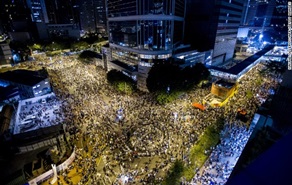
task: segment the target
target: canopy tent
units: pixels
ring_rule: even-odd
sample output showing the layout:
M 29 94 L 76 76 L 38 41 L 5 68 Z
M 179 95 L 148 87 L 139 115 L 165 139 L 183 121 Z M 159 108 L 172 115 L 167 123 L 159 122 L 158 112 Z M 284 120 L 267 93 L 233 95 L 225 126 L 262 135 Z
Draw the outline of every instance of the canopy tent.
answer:
M 205 109 L 205 108 L 202 104 L 195 102 L 191 105 L 194 107 L 204 111 Z

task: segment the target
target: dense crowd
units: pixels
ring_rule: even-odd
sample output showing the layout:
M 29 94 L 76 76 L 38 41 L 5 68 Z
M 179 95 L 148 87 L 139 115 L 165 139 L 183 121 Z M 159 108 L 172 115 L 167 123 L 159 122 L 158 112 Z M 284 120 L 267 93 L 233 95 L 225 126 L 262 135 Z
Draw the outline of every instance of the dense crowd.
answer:
M 14 133 L 16 133 L 20 132 L 20 133 L 29 131 L 58 124 L 63 121 L 63 115 L 59 110 L 60 103 L 55 96 L 51 95 L 53 96 L 45 98 L 44 100 L 40 99 L 38 101 L 34 100 L 28 101 L 23 105 L 20 105 L 20 111 L 18 116 L 18 120 L 16 120 L 15 130 Z M 34 101 L 36 102 L 31 102 Z
M 151 94 L 136 92 L 131 95 L 120 94 L 107 83 L 105 71 L 98 66 L 82 64 L 73 56 L 59 58 L 54 58 L 46 62 L 34 62 L 22 64 L 29 68 L 38 65 L 47 68 L 54 91 L 59 99 L 63 101 L 61 108 L 65 115 L 64 122 L 68 131 L 71 135 L 71 142 L 79 146 L 76 151 L 77 157 L 72 167 L 76 168 L 81 177 L 79 184 L 103 184 L 117 184 L 124 182 L 142 184 L 149 184 L 162 181 L 174 160 L 187 158 L 191 147 L 206 128 L 218 118 L 223 115 L 227 124 L 237 130 L 242 130 L 244 126 L 236 118 L 238 108 L 244 108 L 248 112 L 247 117 L 252 118 L 255 111 L 260 103 L 260 99 L 255 96 L 258 92 L 261 98 L 265 98 L 270 88 L 275 82 L 270 80 L 264 81 L 266 85 L 255 86 L 253 82 L 258 77 L 258 73 L 264 66 L 259 64 L 240 80 L 238 92 L 230 101 L 225 108 L 208 108 L 205 112 L 191 106 L 191 102 L 201 102 L 210 91 L 209 87 L 196 89 L 192 92 L 182 95 L 177 101 L 163 106 L 156 103 Z M 249 88 L 254 95 L 252 98 L 246 99 L 246 92 Z M 68 184 L 74 183 L 67 176 L 68 170 L 63 173 Z M 222 146 L 229 145 L 233 140 L 225 140 Z M 202 179 L 211 178 L 206 174 L 197 178 Z M 222 154 L 213 154 L 215 159 Z M 206 163 L 210 166 L 216 168 L 211 162 Z M 242 134 L 242 141 L 247 137 Z M 231 150 L 228 155 L 232 154 Z
M 260 75 L 261 72 L 266 70 L 266 66 L 260 63 L 239 80 L 240 85 L 237 94 L 228 103 L 226 107 L 225 118 L 226 123 L 224 129 L 222 130 L 220 142 L 214 149 L 201 171 L 197 173 L 190 184 L 196 185 L 199 184 L 225 184 L 229 177 L 237 161 L 251 134 L 256 123 L 256 118 L 248 128 L 235 118 L 236 112 L 238 108 L 247 110 L 249 118 L 253 116 L 256 110 L 268 97 L 271 91 L 275 91 L 280 81 L 280 74 L 271 73 L 267 73 L 264 75 Z M 247 98 L 245 93 L 249 90 L 253 93 L 253 97 Z M 261 77 L 259 76 L 264 76 L 261 83 L 257 85 L 254 82 Z

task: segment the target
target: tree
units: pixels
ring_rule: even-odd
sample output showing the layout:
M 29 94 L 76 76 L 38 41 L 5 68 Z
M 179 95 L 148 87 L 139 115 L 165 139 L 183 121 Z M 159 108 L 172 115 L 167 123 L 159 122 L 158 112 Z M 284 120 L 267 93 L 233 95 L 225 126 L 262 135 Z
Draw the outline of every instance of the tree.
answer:
M 155 63 L 154 65 L 151 69 L 148 74 L 147 83 L 147 87 L 150 92 L 163 91 L 167 91 L 165 90 L 169 87 L 171 91 L 181 90 L 183 91 L 191 89 L 202 80 L 207 80 L 210 74 L 208 70 L 203 64 L 199 63 L 198 63 L 194 66 L 189 66 L 182 69 L 174 62 L 170 61 L 165 61 L 167 62 Z
M 102 59 L 102 56 L 97 53 L 93 51 L 87 50 L 83 51 L 81 54 L 80 52 L 79 58 L 82 62 L 89 63 L 90 63 L 94 60 L 92 59 Z
M 53 42 L 49 44 L 44 48 L 48 51 L 51 51 L 62 50 L 66 48 L 64 44 L 55 42 Z
M 76 42 L 71 45 L 71 49 L 75 51 L 84 50 L 88 48 L 89 46 L 89 44 L 88 43 L 84 41 L 79 41 L 81 42 Z
M 155 63 L 153 67 L 151 69 L 148 74 L 148 77 L 146 81 L 147 83 L 147 87 L 150 92 L 161 91 L 166 91 L 167 87 L 170 87 L 171 90 L 174 90 L 179 84 L 179 75 L 180 69 L 179 67 L 168 62 L 163 62 L 161 63 Z
M 180 184 L 180 180 L 184 170 L 184 166 L 182 161 L 180 160 L 176 160 L 170 170 L 164 182 L 162 183 L 165 185 L 178 185 Z
M 39 51 L 43 49 L 43 46 L 40 44 L 33 43 L 35 44 L 31 45 L 30 44 L 30 48 L 35 51 L 36 50 L 37 50 Z
M 112 85 L 119 91 L 127 94 L 131 94 L 135 89 L 135 83 L 133 79 L 127 76 L 120 71 L 114 69 L 114 70 L 109 71 L 107 74 L 107 78 L 108 82 Z

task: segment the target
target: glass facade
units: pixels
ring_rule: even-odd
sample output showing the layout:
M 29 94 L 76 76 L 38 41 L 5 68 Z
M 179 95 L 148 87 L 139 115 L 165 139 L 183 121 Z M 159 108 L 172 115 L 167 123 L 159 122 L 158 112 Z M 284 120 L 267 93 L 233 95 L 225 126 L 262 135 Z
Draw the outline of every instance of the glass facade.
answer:
M 135 15 L 137 14 L 136 5 L 136 0 L 109 0 L 107 1 L 108 13 L 108 17 L 117 17 L 124 16 Z
M 27 0 L 28 7 L 31 9 L 31 17 L 33 22 L 39 22 L 48 23 L 48 17 L 46 9 L 45 1 L 43 0 Z
M 137 65 L 138 57 L 138 55 L 136 53 L 125 51 L 118 49 L 112 51 L 112 57 L 118 59 L 122 62 L 127 64 L 128 65 L 133 66 Z
M 168 50 L 172 49 L 171 28 L 171 21 L 167 20 L 139 20 L 135 21 L 123 21 L 111 22 L 109 23 L 110 35 L 110 42 L 121 46 L 133 48 L 143 50 Z
M 138 50 L 161 51 L 169 51 L 174 49 L 174 45 L 180 43 L 183 39 L 183 30 L 184 24 L 183 19 L 185 11 L 185 0 L 108 0 L 107 4 L 109 21 L 108 25 L 109 33 L 109 39 L 110 43 L 125 47 L 132 48 Z
M 145 15 L 150 14 L 157 15 L 161 14 L 166 15 L 174 15 L 182 17 L 184 17 L 185 4 L 185 0 L 174 0 L 176 1 L 170 0 L 111 0 L 109 1 L 108 2 L 108 16 L 111 17 L 129 16 L 132 15 Z
M 154 60 L 164 60 L 172 56 L 172 51 L 183 41 L 183 37 L 185 6 L 185 0 L 107 0 L 107 6 L 108 26 L 109 38 L 112 60 L 116 59 L 130 66 L 138 66 L 137 81 L 138 89 L 147 91 L 146 80 Z

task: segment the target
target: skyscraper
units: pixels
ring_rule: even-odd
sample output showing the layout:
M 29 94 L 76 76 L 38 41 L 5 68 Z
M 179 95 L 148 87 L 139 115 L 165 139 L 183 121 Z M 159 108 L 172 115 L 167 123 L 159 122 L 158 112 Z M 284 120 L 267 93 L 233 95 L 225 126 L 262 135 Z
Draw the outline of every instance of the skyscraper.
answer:
M 27 0 L 27 4 L 31 11 L 31 16 L 32 22 L 43 23 L 48 23 L 49 21 L 46 7 L 45 2 L 45 0 Z
M 106 31 L 106 18 L 105 5 L 105 1 L 103 0 L 83 0 L 85 1 L 80 1 L 80 13 L 81 29 L 85 31 L 86 32 L 97 32 L 102 33 Z
M 96 13 L 96 22 L 97 30 L 99 33 L 103 33 L 107 34 L 106 31 L 107 31 L 107 27 L 106 23 L 107 25 L 106 13 L 105 0 L 96 0 L 95 15 Z
M 1 22 L 3 27 L 3 31 L 6 32 L 23 31 L 27 31 L 29 22 L 30 22 L 30 16 L 29 9 L 26 4 L 25 0 L 19 0 L 15 1 L 11 0 L 1 0 L 0 7 L 0 12 Z
M 39 40 L 40 39 L 46 39 L 58 37 L 63 37 L 61 38 L 70 37 L 79 38 L 80 34 L 79 15 L 79 11 L 75 0 L 68 0 L 64 1 L 60 0 L 56 0 L 52 1 L 48 0 L 27 0 L 27 5 L 30 9 L 32 22 L 36 23 L 35 24 Z
M 273 13 L 273 9 L 274 11 L 276 1 L 274 0 L 258 0 L 257 3 L 257 9 L 256 14 L 254 20 L 254 26 L 270 26 L 271 20 Z
M 154 60 L 164 60 L 172 56 L 175 49 L 181 44 L 183 39 L 185 7 L 185 0 L 121 0 L 108 0 L 107 3 L 108 28 L 110 53 L 112 60 L 117 59 L 122 63 L 109 62 L 110 66 L 123 66 L 127 65 L 131 70 L 126 70 L 133 76 L 137 75 L 137 85 L 139 89 L 146 90 L 146 80 L 148 72 L 153 64 Z
M 274 7 L 272 16 L 271 21 L 271 26 L 272 26 L 276 29 L 274 30 L 280 31 L 286 35 L 287 35 L 288 17 L 288 1 L 286 0 L 277 0 Z
M 208 50 L 213 49 L 212 65 L 216 65 L 226 61 L 233 58 L 234 51 L 236 42 L 236 38 L 238 30 L 241 20 L 243 12 L 243 6 L 244 4 L 242 0 L 214 0 L 210 1 L 194 0 L 189 0 L 187 5 L 186 26 L 186 34 L 185 41 L 190 42 L 192 46 L 200 51 L 204 51 Z
M 258 27 L 265 26 L 270 26 L 271 21 L 276 3 L 280 1 L 272 0 L 248 0 L 248 8 L 244 15 L 245 19 L 244 20 L 243 25 L 258 26 Z
M 55 1 L 49 0 L 47 0 L 45 1 L 48 14 L 49 23 L 52 24 L 79 24 L 79 12 L 75 11 L 74 6 L 74 5 L 78 4 L 76 2 L 76 0 L 53 0 Z

